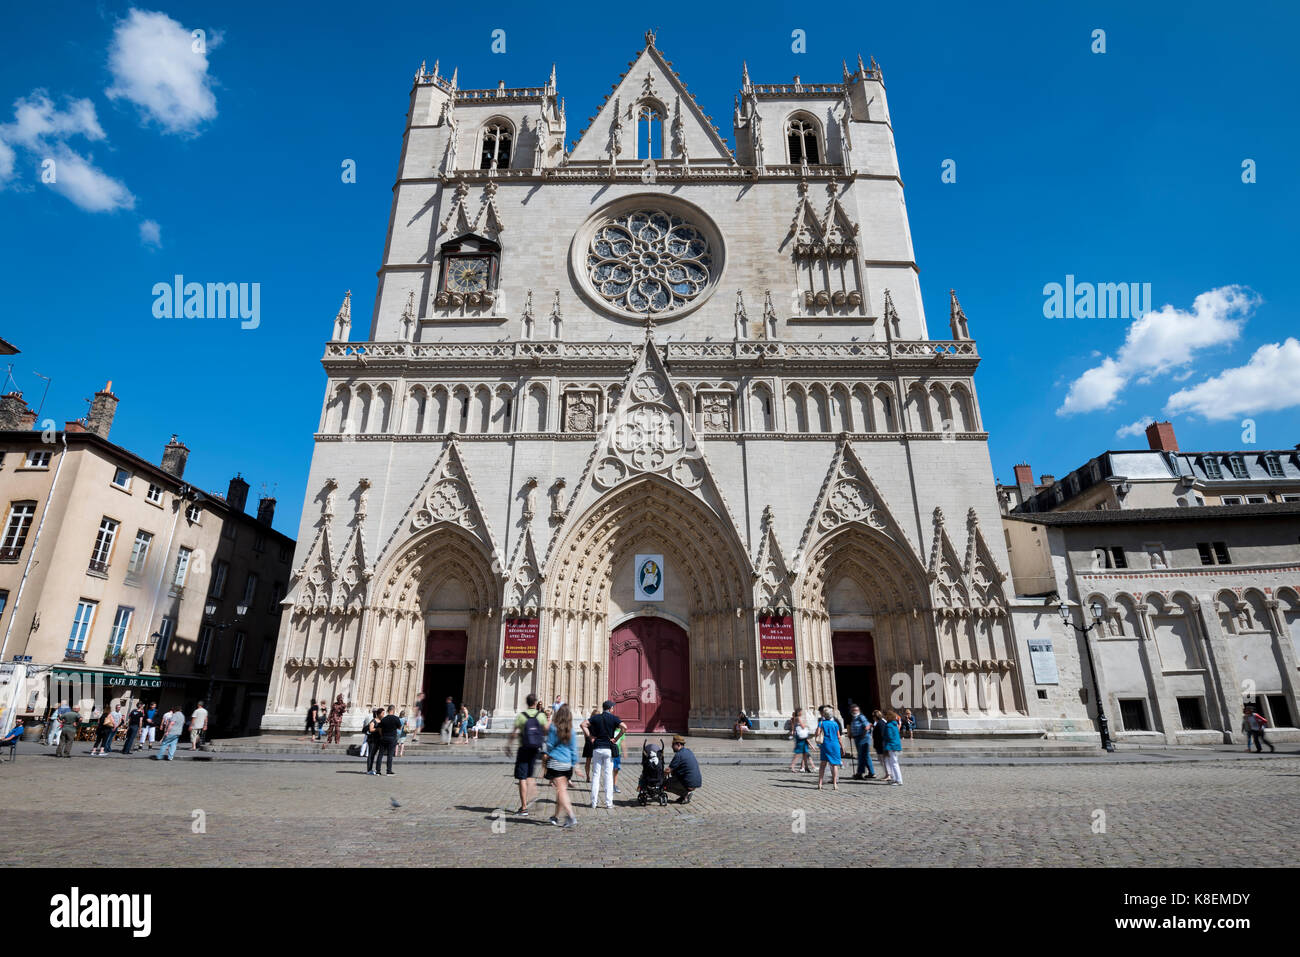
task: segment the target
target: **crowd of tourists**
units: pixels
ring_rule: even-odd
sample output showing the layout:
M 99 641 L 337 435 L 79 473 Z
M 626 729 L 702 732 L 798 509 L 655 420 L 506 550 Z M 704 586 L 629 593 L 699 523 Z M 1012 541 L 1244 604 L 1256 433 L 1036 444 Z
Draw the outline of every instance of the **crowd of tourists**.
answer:
M 40 740 L 43 745 L 55 748 L 54 757 L 71 757 L 73 745 L 87 729 L 94 735 L 89 752 L 90 756 L 106 756 L 115 752 L 114 745 L 121 740 L 121 746 L 115 753 L 128 754 L 157 747 L 156 760 L 173 760 L 178 745 L 188 728 L 190 751 L 205 746 L 210 716 L 201 700 L 188 718 L 182 708 L 159 710 L 157 703 L 138 702 L 128 708 L 128 700 L 114 701 L 103 709 L 93 708 L 83 717 L 81 705 L 62 702 L 50 713 Z M 23 730 L 20 723 L 15 730 Z
M 871 755 L 874 750 L 885 771 L 883 783 L 895 786 L 904 784 L 899 760 L 903 736 L 912 737 L 917 721 L 906 707 L 901 715 L 892 710 L 873 710 L 869 718 L 857 704 L 850 704 L 847 729 L 827 705 L 820 706 L 814 719 L 811 710 L 795 709 L 788 726 L 795 745 L 790 769 L 794 773 L 813 773 L 812 754 L 814 746 L 819 753 L 818 790 L 823 788 L 829 768 L 831 789 L 838 789 L 839 772 L 844 760 L 843 739 L 847 738 L 856 752 L 856 769 L 852 777 L 857 780 L 876 779 L 876 772 Z

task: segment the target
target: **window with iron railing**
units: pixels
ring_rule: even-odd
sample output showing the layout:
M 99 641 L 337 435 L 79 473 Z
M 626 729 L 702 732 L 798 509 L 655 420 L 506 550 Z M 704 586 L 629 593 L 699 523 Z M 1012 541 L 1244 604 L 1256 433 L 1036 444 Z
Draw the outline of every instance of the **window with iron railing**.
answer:
M 15 561 L 19 558 L 34 518 L 36 503 L 32 502 L 16 502 L 12 504 L 6 524 L 3 539 L 0 539 L 0 561 Z
M 90 600 L 83 599 L 78 602 L 65 653 L 65 660 L 74 661 L 84 661 L 85 649 L 97 607 L 97 602 Z
M 108 517 L 104 517 L 99 528 L 89 564 L 89 570 L 96 573 L 103 574 L 107 572 L 114 542 L 119 522 Z

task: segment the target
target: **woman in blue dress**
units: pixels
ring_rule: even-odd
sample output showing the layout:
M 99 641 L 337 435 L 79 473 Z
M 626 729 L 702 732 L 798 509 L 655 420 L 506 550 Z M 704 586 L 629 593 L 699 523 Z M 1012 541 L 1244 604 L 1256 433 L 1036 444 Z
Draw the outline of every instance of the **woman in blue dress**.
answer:
M 832 788 L 837 790 L 839 769 L 842 763 L 840 735 L 844 732 L 839 722 L 835 720 L 829 706 L 822 706 L 816 739 L 820 749 L 821 759 L 819 774 L 818 789 L 822 789 L 823 780 L 827 766 L 830 765 L 832 770 Z

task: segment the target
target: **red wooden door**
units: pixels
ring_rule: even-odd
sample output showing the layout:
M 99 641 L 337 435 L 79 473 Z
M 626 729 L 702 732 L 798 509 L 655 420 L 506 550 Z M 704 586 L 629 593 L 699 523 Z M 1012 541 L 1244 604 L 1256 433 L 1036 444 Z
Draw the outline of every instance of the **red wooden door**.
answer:
M 610 698 L 615 704 L 615 713 L 633 732 L 686 732 L 689 712 L 689 666 L 688 637 L 685 630 L 662 618 L 644 617 L 631 619 L 614 630 L 610 642 Z

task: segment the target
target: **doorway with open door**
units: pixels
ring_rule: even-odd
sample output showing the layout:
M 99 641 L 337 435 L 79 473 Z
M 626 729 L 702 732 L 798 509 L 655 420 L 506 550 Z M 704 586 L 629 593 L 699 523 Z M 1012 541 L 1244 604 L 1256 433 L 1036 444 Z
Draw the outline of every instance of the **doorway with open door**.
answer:
M 465 668 L 468 639 L 467 632 L 459 630 L 431 630 L 427 633 L 423 681 L 425 725 L 426 732 L 437 732 L 442 726 L 446 701 L 449 697 L 457 709 L 462 704 L 465 691 Z
M 857 704 L 864 714 L 869 716 L 873 710 L 882 707 L 878 682 L 873 639 L 870 631 L 837 631 L 832 633 L 832 649 L 837 700 L 836 705 L 844 719 L 848 721 L 850 703 Z

